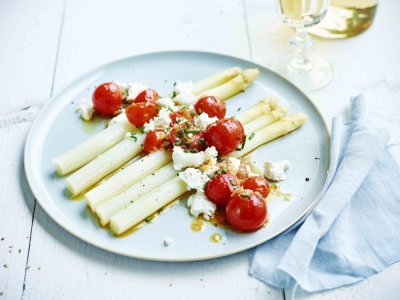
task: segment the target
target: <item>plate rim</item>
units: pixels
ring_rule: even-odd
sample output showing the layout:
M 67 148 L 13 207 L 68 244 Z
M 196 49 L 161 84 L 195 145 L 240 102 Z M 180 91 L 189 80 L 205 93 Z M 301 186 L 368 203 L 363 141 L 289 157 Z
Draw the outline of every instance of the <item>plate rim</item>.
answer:
M 265 69 L 272 73 L 281 80 L 293 86 L 308 102 L 320 117 L 324 126 L 323 130 L 327 138 L 328 149 L 331 141 L 330 133 L 324 116 L 308 95 L 292 82 L 270 69 L 256 62 L 240 57 L 227 54 L 209 51 L 195 50 L 168 50 L 164 51 L 155 51 L 145 52 L 127 56 L 109 61 L 88 70 L 73 78 L 56 90 L 53 94 L 42 107 L 35 117 L 29 129 L 26 139 L 24 149 L 23 160 L 24 170 L 29 187 L 35 199 L 48 216 L 59 226 L 70 234 L 91 245 L 108 252 L 113 253 L 127 257 L 149 261 L 170 262 L 179 262 L 200 261 L 229 256 L 238 253 L 251 249 L 268 241 L 294 228 L 303 221 L 304 217 L 317 205 L 321 190 L 310 204 L 298 217 L 266 240 L 254 242 L 238 248 L 220 253 L 211 255 L 194 258 L 158 258 L 134 254 L 105 246 L 102 243 L 86 237 L 78 231 L 70 228 L 63 221 L 58 219 L 46 205 L 38 195 L 38 186 L 34 183 L 31 164 L 28 153 L 32 143 L 32 138 L 34 130 L 38 125 L 38 121 L 49 105 L 65 90 L 83 78 L 104 68 L 123 61 L 140 57 L 145 56 L 168 54 L 192 54 L 210 55 L 239 60 L 245 63 L 256 65 L 259 69 Z M 330 168 L 330 152 L 327 151 L 327 172 Z M 326 183 L 326 177 L 322 185 Z

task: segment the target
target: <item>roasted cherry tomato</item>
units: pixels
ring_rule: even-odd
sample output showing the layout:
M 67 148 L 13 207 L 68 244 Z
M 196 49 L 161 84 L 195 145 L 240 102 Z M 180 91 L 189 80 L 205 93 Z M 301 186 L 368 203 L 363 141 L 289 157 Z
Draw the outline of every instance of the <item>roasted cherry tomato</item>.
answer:
M 254 231 L 260 228 L 265 223 L 267 216 L 267 209 L 266 202 L 262 199 L 254 192 L 247 190 L 241 192 L 237 192 L 232 195 L 226 207 L 226 216 L 229 223 L 233 229 L 240 231 L 247 232 Z
M 113 83 L 108 82 L 100 85 L 94 91 L 92 96 L 92 100 L 95 111 L 102 115 L 107 117 L 111 117 L 115 115 L 119 111 L 123 101 L 123 96 L 121 90 L 119 86 Z
M 184 123 L 183 126 L 173 128 L 170 133 L 170 140 L 172 145 L 180 146 L 185 149 L 198 151 L 202 151 L 206 149 L 206 144 L 204 134 L 206 134 L 202 131 L 194 129 L 195 130 L 190 130 Z
M 244 139 L 244 130 L 242 124 L 238 120 L 232 119 L 222 119 L 215 123 L 209 126 L 206 131 L 205 137 L 206 141 L 209 146 L 215 146 L 217 150 L 220 154 L 228 154 L 236 150 L 237 147 L 243 143 Z
M 151 120 L 158 112 L 157 108 L 155 104 L 151 102 L 142 102 L 138 103 L 133 103 L 129 106 L 127 108 L 125 112 L 129 122 L 137 127 L 141 127 L 147 122 Z
M 150 89 L 147 89 L 138 94 L 138 95 L 133 102 L 136 103 L 147 102 L 151 102 L 156 103 L 159 97 L 159 95 L 155 90 L 148 88 Z
M 205 191 L 206 195 L 209 200 L 220 206 L 226 205 L 229 200 L 234 189 L 234 187 L 238 186 L 238 182 L 236 177 L 231 174 L 219 174 L 212 179 L 212 180 L 208 182 Z
M 245 179 L 241 186 L 245 189 L 254 190 L 252 191 L 259 192 L 265 199 L 269 194 L 270 190 L 268 182 L 262 177 L 260 176 L 254 176 L 256 177 L 252 177 Z
M 144 143 L 144 150 L 146 154 L 148 154 L 153 151 L 162 148 L 167 136 L 164 130 L 154 130 L 156 131 L 151 131 L 147 133 Z
M 225 103 L 221 101 L 215 97 L 211 96 L 206 96 L 201 98 L 195 103 L 194 107 L 197 113 L 200 114 L 203 112 L 207 114 L 210 117 L 216 117 L 220 119 L 224 118 L 226 113 L 226 108 Z

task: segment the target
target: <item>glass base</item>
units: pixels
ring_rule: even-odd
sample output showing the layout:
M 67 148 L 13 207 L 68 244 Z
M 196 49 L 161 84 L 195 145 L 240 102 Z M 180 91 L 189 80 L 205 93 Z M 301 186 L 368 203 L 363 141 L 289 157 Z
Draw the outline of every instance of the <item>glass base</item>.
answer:
M 310 55 L 309 58 L 311 63 L 307 67 L 303 68 L 299 67 L 293 68 L 292 63 L 294 57 L 293 53 L 291 53 L 278 58 L 272 65 L 271 69 L 290 81 L 302 90 L 306 92 L 311 92 L 322 88 L 328 84 L 331 80 L 333 76 L 333 69 L 330 63 L 322 57 Z

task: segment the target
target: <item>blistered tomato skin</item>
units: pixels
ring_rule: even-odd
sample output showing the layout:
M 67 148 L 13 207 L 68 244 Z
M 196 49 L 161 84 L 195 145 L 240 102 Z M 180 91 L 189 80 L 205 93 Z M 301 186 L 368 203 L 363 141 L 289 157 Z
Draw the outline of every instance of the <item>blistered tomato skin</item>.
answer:
M 270 190 L 268 182 L 262 177 L 260 176 L 254 176 L 256 177 L 251 177 L 246 179 L 242 184 L 243 189 L 248 189 L 253 191 L 258 192 L 265 198 L 269 195 Z
M 216 123 L 209 126 L 206 131 L 205 137 L 206 141 L 209 146 L 215 146 L 217 150 L 220 154 L 225 155 L 230 153 L 234 151 L 243 143 L 244 139 L 244 130 L 242 124 L 238 120 L 225 118 L 220 120 Z
M 263 226 L 266 221 L 267 215 L 267 207 L 265 201 L 259 197 L 257 195 L 255 192 L 249 192 L 245 191 L 246 194 L 234 193 L 228 203 L 225 210 L 227 219 L 229 223 L 232 228 L 238 231 L 245 232 L 251 232 L 256 230 Z
M 121 90 L 119 86 L 115 84 L 110 82 L 106 82 L 98 86 L 93 93 L 92 98 L 93 105 L 96 112 L 103 116 L 108 117 L 113 117 L 117 113 L 118 113 L 121 107 L 123 100 L 123 96 Z
M 221 101 L 215 97 L 211 96 L 206 96 L 201 98 L 195 103 L 194 107 L 197 113 L 197 114 L 201 114 L 202 112 L 206 113 L 209 117 L 216 117 L 220 119 L 224 118 L 226 113 L 226 108 L 225 103 Z
M 231 197 L 233 190 L 238 184 L 237 179 L 234 175 L 230 174 L 219 174 L 210 181 L 207 184 L 205 191 L 207 198 L 214 203 L 219 206 L 223 206 L 227 204 Z
M 153 118 L 158 112 L 158 110 L 155 104 L 151 102 L 142 102 L 138 103 L 133 103 L 129 106 L 127 108 L 125 112 L 129 122 L 138 128 L 142 127 L 142 126 Z
M 133 102 L 135 103 L 148 102 L 156 103 L 159 97 L 159 94 L 154 90 L 149 88 L 143 91 L 137 96 Z
M 152 153 L 151 152 L 161 148 L 166 139 L 166 134 L 164 130 L 154 130 L 156 131 L 151 131 L 147 133 L 144 143 L 144 150 L 146 154 Z

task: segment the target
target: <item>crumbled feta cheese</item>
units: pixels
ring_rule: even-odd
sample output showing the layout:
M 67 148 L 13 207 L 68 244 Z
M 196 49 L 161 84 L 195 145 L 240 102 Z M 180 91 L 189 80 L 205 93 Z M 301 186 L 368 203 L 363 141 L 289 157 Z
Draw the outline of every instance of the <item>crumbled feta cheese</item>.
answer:
M 174 102 L 169 98 L 160 98 L 157 100 L 157 104 L 165 108 L 169 109 L 173 111 L 175 111 L 179 108 L 176 107 Z
M 198 167 L 204 164 L 205 156 L 203 151 L 201 151 L 197 153 L 185 153 L 183 149 L 175 146 L 173 150 L 172 157 L 175 171 L 176 170 L 180 170 L 187 167 Z
M 220 166 L 225 169 L 226 172 L 231 174 L 235 175 L 238 173 L 240 166 L 241 162 L 239 159 L 232 157 L 228 157 L 222 162 L 221 162 Z
M 253 172 L 253 171 L 250 165 L 245 165 L 245 169 L 247 174 L 247 177 L 256 177 L 261 175 L 258 174 Z
M 163 242 L 164 246 L 167 247 L 172 245 L 173 244 L 173 240 L 171 239 L 172 238 L 166 237 Z
M 216 165 L 204 165 L 200 167 L 201 170 L 205 175 L 210 176 L 214 175 L 215 173 L 215 172 L 219 171 L 220 168 Z
M 193 83 L 192 81 L 188 81 L 184 82 L 177 81 L 175 84 L 174 89 L 175 93 L 178 95 L 182 93 L 191 93 L 193 89 Z
M 80 117 L 84 120 L 88 121 L 92 118 L 94 111 L 93 104 L 85 99 L 84 98 L 80 100 L 76 109 L 76 111 L 80 113 Z
M 207 113 L 203 112 L 200 115 L 195 117 L 194 122 L 195 125 L 203 130 L 207 130 L 206 129 L 209 125 L 214 123 L 218 121 L 218 118 L 216 117 L 212 117 L 210 118 Z
M 286 179 L 286 177 L 285 170 L 290 167 L 291 163 L 287 160 L 284 160 L 279 162 L 275 162 L 269 161 L 267 160 L 264 165 L 264 176 L 269 179 L 275 181 L 281 181 Z
M 154 131 L 155 129 L 155 124 L 154 119 L 151 119 L 151 120 L 143 125 L 143 132 L 146 133 L 151 132 L 149 131 Z
M 215 147 L 216 146 L 210 146 L 212 147 L 208 147 L 204 152 L 205 152 L 205 163 L 211 165 L 215 165 L 217 162 L 218 152 Z
M 119 85 L 125 90 L 125 94 L 127 98 L 127 101 L 131 101 L 135 99 L 141 92 L 147 89 L 147 86 L 140 82 L 135 82 L 133 83 L 116 83 Z
M 184 171 L 179 173 L 179 177 L 187 184 L 187 189 L 188 191 L 194 189 L 198 191 L 204 191 L 204 187 L 206 183 L 210 180 L 207 175 L 203 174 L 199 169 L 193 168 L 188 168 Z
M 202 192 L 198 192 L 195 194 L 191 195 L 188 199 L 187 204 L 190 209 L 190 213 L 194 216 L 197 217 L 201 215 L 202 215 L 204 219 L 208 220 L 212 217 L 216 210 L 216 204 L 207 199 L 206 195 Z
M 129 122 L 126 116 L 125 111 L 126 110 L 122 110 L 120 114 L 119 114 L 113 118 L 112 118 L 108 124 L 108 126 L 109 126 L 121 123 Z
M 189 105 L 193 104 L 197 101 L 197 97 L 193 94 L 189 92 L 185 92 L 177 95 L 174 99 L 175 102 L 181 105 Z
M 159 114 L 155 117 L 154 118 L 154 124 L 155 128 L 164 129 L 170 126 L 171 121 L 170 117 L 170 113 L 172 113 L 168 110 L 169 109 L 163 108 L 157 113 Z

